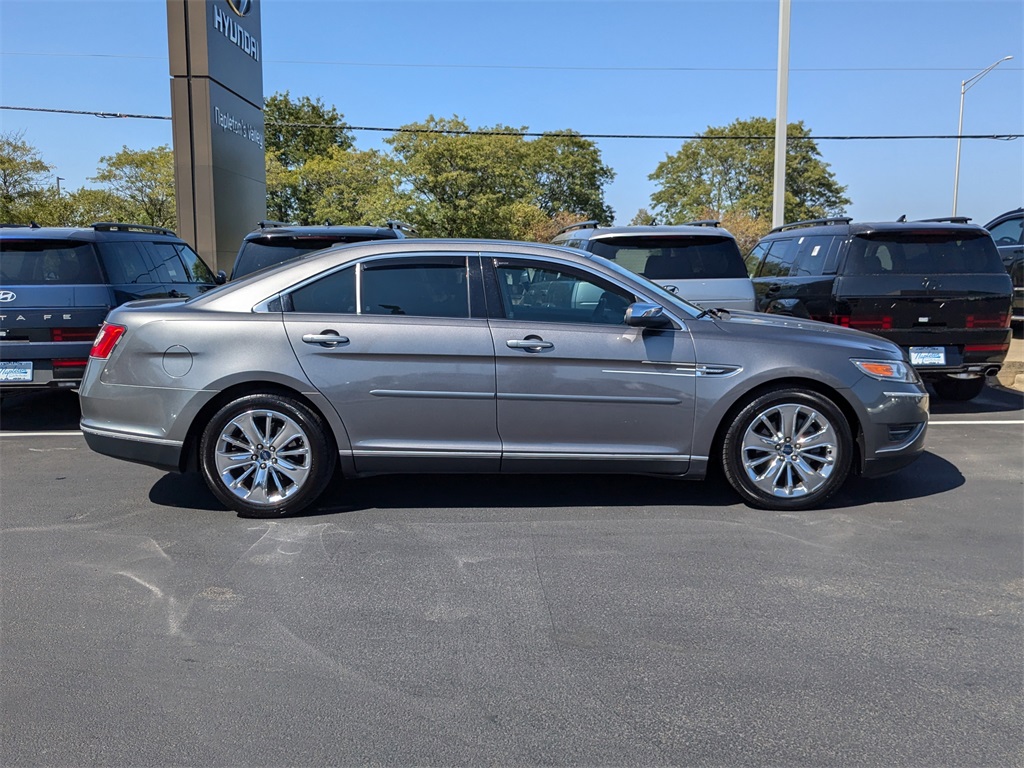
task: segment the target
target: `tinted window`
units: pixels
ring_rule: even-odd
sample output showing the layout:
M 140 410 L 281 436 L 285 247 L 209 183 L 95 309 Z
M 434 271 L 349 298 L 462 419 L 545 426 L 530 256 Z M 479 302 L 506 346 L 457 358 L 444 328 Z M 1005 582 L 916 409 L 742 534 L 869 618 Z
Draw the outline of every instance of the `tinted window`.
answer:
M 797 253 L 797 242 L 793 239 L 778 239 L 770 242 L 767 254 L 762 264 L 759 276 L 763 277 L 782 276 L 788 276 Z
M 992 227 L 990 231 L 993 239 L 998 246 L 1007 245 L 1012 245 L 1024 243 L 1024 216 L 1018 218 L 1006 220 Z
M 879 234 L 868 237 L 854 237 L 851 242 L 844 271 L 848 274 L 919 274 L 923 275 L 942 274 L 999 273 L 1005 271 L 994 243 L 988 234 L 956 232 L 907 232 Z
M 292 311 L 299 312 L 329 314 L 342 313 L 356 313 L 355 267 L 350 267 L 322 278 L 291 292 Z
M 495 266 L 503 298 L 505 316 L 509 319 L 522 319 L 541 322 L 558 322 L 624 324 L 625 309 L 633 302 L 633 296 L 612 285 L 591 276 L 585 276 L 574 271 L 560 271 L 526 262 L 519 263 L 500 261 Z
M 745 264 L 749 275 L 756 275 L 761 261 L 768 250 L 770 243 L 761 242 L 757 244 L 745 258 Z
M 362 266 L 360 302 L 362 314 L 379 314 L 443 317 L 469 317 L 469 292 L 467 265 L 465 257 L 432 257 L 428 259 L 371 262 Z
M 214 283 L 215 279 L 211 270 L 193 250 L 187 246 L 183 245 L 176 245 L 177 252 L 182 261 L 185 266 L 187 279 L 188 282 L 203 283 Z
M 379 239 L 360 236 L 346 237 L 342 236 L 327 238 L 320 237 L 282 238 L 244 241 L 232 270 L 232 280 L 270 266 L 275 265 L 302 255 L 327 248 L 336 245 L 364 241 L 370 239 Z
M 748 275 L 735 239 L 725 236 L 635 236 L 610 239 L 591 240 L 591 252 L 617 262 L 628 269 L 654 280 L 744 278 Z
M 0 240 L 0 284 L 8 285 L 61 284 L 95 284 L 104 282 L 92 244 L 70 241 L 40 240 Z
M 179 282 L 188 282 L 184 265 L 174 244 L 170 243 L 154 243 L 142 241 L 126 241 L 122 242 L 106 242 L 98 245 L 112 284 L 145 284 Z
M 834 272 L 839 248 L 842 241 L 841 237 L 829 235 L 798 237 L 797 242 L 795 261 L 791 269 L 793 276 L 814 276 Z

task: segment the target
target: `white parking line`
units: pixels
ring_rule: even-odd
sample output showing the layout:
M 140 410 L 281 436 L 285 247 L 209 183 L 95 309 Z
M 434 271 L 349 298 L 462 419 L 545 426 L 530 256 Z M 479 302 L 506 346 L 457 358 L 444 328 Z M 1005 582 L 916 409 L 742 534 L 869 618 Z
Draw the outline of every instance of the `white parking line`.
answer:
M 35 437 L 58 436 L 82 436 L 82 431 L 39 431 L 35 432 L 0 432 L 0 438 L 9 437 Z
M 1024 425 L 1024 420 L 969 420 L 947 421 L 935 421 L 929 420 L 929 426 L 948 425 Z

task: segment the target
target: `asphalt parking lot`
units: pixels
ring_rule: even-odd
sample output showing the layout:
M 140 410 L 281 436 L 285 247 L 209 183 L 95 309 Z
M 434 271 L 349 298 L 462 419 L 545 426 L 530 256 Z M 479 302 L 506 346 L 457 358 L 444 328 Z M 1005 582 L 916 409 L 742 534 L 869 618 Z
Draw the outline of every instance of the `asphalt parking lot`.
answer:
M 6 766 L 336 765 L 722 765 L 1003 766 L 1024 764 L 1022 604 L 1024 600 L 1024 393 L 992 385 L 976 400 L 962 405 L 934 401 L 926 456 L 896 476 L 849 483 L 827 509 L 801 513 L 767 513 L 742 506 L 723 481 L 692 483 L 632 477 L 380 477 L 333 485 L 320 508 L 305 517 L 269 522 L 245 520 L 219 508 L 198 477 L 172 475 L 94 455 L 77 432 L 77 406 L 72 393 L 12 398 L 0 406 L 2 649 L 0 656 L 0 763 Z

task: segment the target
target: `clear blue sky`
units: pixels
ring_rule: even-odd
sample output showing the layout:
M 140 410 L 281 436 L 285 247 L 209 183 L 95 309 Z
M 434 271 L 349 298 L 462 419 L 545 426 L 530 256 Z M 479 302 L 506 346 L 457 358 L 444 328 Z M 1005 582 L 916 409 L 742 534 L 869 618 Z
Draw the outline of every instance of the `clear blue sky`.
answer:
M 320 98 L 356 126 L 396 127 L 428 118 L 459 116 L 474 128 L 504 124 L 536 131 L 571 129 L 586 134 L 688 135 L 753 116 L 775 116 L 779 0 L 579 0 L 347 1 L 261 0 L 265 91 Z M 1017 0 L 792 0 L 788 121 L 802 120 L 815 136 L 956 134 L 961 82 L 1005 56 L 1013 55 L 966 92 L 963 134 L 1024 134 L 1024 2 Z M 170 116 L 165 0 L 0 0 L 0 105 Z M 952 205 L 956 141 L 818 141 L 820 151 L 853 202 L 847 212 L 861 220 L 948 216 Z M 0 111 L 0 131 L 22 131 L 69 188 L 88 185 L 102 155 L 172 143 L 170 122 Z M 1024 138 L 1013 141 L 963 141 L 958 212 L 981 222 L 1024 203 Z M 682 143 L 677 140 L 599 139 L 602 160 L 618 174 L 605 193 L 619 223 L 627 223 L 655 189 L 647 175 Z M 359 149 L 381 148 L 382 133 L 357 132 Z

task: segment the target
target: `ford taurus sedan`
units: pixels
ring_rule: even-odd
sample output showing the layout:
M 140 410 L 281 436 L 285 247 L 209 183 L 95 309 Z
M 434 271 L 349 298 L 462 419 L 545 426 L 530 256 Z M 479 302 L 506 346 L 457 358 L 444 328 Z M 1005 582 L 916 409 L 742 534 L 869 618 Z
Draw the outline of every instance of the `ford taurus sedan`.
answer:
M 96 340 L 81 389 L 82 429 L 90 447 L 103 454 L 174 471 L 199 470 L 216 498 L 245 517 L 273 517 L 297 513 L 315 503 L 337 470 L 346 478 L 384 473 L 635 473 L 700 479 L 717 463 L 739 496 L 751 506 L 788 511 L 822 505 L 853 473 L 876 477 L 907 465 L 923 451 L 929 398 L 900 347 L 873 335 L 815 321 L 695 307 L 635 273 L 593 254 L 557 246 L 496 241 L 409 239 L 347 245 L 314 253 L 189 299 L 137 301 L 111 311 Z

